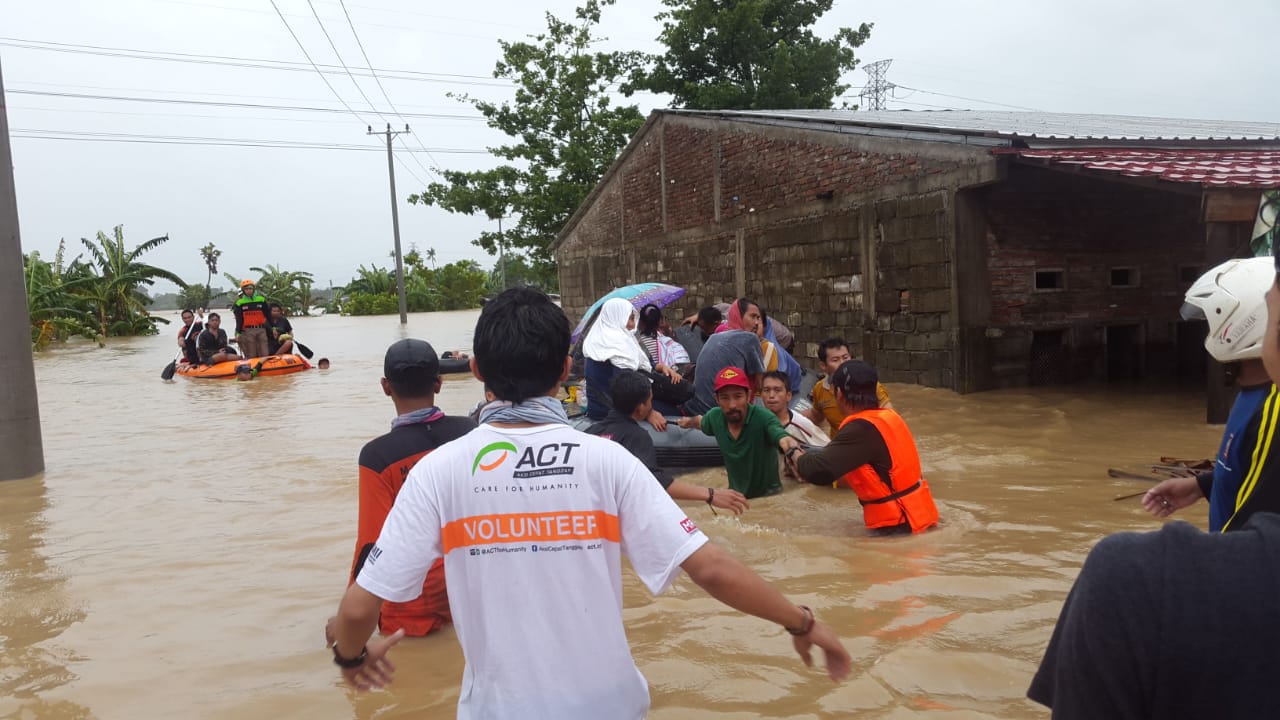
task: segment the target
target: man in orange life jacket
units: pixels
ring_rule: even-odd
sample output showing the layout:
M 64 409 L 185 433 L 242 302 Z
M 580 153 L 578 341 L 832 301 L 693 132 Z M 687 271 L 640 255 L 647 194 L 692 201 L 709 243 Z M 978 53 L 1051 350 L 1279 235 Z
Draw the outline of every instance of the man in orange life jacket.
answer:
M 810 450 L 796 460 L 798 473 L 807 482 L 827 486 L 840 479 L 854 489 L 863 508 L 866 527 L 878 533 L 921 532 L 938 523 L 938 512 L 922 472 L 915 443 L 904 421 L 894 410 L 880 407 L 877 392 L 878 375 L 873 367 L 859 360 L 850 360 L 841 365 L 832 378 L 836 401 L 846 416 L 826 448 Z
M 240 283 L 241 296 L 236 299 L 233 309 L 236 322 L 236 338 L 241 354 L 247 358 L 267 357 L 270 353 L 267 331 L 270 312 L 267 300 L 256 292 L 254 281 L 246 279 Z
M 475 422 L 466 417 L 448 417 L 435 406 L 434 396 L 440 389 L 439 360 L 432 346 L 423 340 L 403 339 L 391 345 L 384 358 L 383 392 L 393 400 L 397 413 L 390 432 L 374 439 L 365 445 L 359 456 L 359 495 L 357 539 L 349 583 L 354 582 L 368 557 L 409 472 L 419 460 L 440 446 L 465 434 L 476 427 Z M 410 636 L 427 635 L 452 622 L 442 560 L 437 560 L 427 573 L 420 597 L 407 602 L 384 602 L 379 617 L 379 629 L 386 636 L 402 629 Z M 330 618 L 325 632 L 331 645 L 334 618 Z

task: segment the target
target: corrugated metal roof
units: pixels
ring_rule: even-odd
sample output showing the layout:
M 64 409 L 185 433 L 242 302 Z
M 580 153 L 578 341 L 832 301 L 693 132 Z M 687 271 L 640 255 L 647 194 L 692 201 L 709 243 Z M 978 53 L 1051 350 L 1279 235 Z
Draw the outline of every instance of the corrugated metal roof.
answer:
M 718 111 L 675 110 L 670 112 L 730 117 L 784 120 L 827 125 L 837 131 L 841 125 L 1003 138 L 1011 140 L 1077 141 L 1280 141 L 1280 123 L 1199 120 L 1113 115 L 1004 111 L 973 111 L 967 110 L 921 111 L 786 110 Z
M 1188 183 L 1211 188 L 1280 188 L 1280 151 L 1258 150 L 1221 151 L 1193 149 L 1062 148 L 1033 150 L 1000 149 L 992 152 L 1056 164 L 1077 166 L 1091 171 L 1112 172 L 1126 177 L 1153 178 L 1169 182 Z

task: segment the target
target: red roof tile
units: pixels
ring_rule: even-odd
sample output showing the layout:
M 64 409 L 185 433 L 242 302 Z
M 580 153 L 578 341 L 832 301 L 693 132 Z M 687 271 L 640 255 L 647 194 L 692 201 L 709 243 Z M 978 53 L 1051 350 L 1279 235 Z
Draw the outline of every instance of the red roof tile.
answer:
M 1190 183 L 1213 188 L 1280 188 L 1280 150 L 1135 149 L 1131 148 L 1075 148 L 1023 150 L 1000 148 L 992 151 L 997 154 L 1009 155 L 1056 164 L 1078 166 L 1091 171 L 1112 172 L 1128 177 L 1153 178 L 1169 182 Z

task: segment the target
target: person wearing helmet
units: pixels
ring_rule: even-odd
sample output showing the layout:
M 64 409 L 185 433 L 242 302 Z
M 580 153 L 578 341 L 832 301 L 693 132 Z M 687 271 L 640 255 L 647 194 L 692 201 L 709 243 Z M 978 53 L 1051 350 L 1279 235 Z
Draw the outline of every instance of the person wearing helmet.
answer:
M 236 321 L 236 339 L 242 356 L 248 358 L 267 357 L 270 353 L 267 331 L 269 323 L 270 310 L 266 298 L 256 292 L 256 285 L 252 280 L 244 279 L 240 284 L 240 296 L 236 299 L 233 309 Z
M 1265 295 L 1275 278 L 1271 257 L 1229 260 L 1206 273 L 1187 291 L 1182 318 L 1207 320 L 1209 329 L 1204 346 L 1217 362 L 1236 365 L 1234 374 L 1240 390 L 1231 409 L 1213 470 L 1188 478 L 1171 478 L 1156 485 L 1143 496 L 1142 504 L 1152 515 L 1163 518 L 1206 497 L 1209 501 L 1209 531 L 1218 533 L 1241 528 L 1247 515 L 1258 509 L 1247 500 L 1259 484 L 1276 429 L 1280 395 L 1269 378 L 1261 353 L 1268 323 Z M 1280 505 L 1263 509 L 1280 512 Z

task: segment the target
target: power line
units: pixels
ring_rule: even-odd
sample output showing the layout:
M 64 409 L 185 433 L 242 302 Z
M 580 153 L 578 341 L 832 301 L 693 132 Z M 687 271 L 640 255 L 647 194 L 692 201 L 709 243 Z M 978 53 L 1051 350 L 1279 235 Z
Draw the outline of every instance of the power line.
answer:
M 985 104 L 1023 110 L 1039 112 L 1038 109 L 1029 107 L 989 101 L 975 98 L 942 93 L 900 85 L 896 86 L 903 89 L 941 97 L 963 100 L 971 102 L 977 102 Z
M 321 30 L 333 51 L 338 62 L 361 96 L 377 116 L 385 122 L 387 118 L 380 112 L 376 108 L 372 102 L 365 93 L 343 60 L 339 51 L 336 45 L 329 34 L 313 4 L 312 0 L 307 0 L 309 6 Z
M 200 96 L 244 98 L 263 100 L 283 100 L 306 103 L 327 102 L 327 99 L 305 98 L 290 96 L 258 95 L 238 92 L 234 93 L 225 93 L 185 89 L 179 90 L 108 86 L 84 84 L 42 82 L 27 80 L 19 83 L 23 85 L 30 85 L 42 87 L 71 88 L 82 90 L 113 91 L 118 92 L 166 94 L 171 95 L 178 94 Z M 403 107 L 426 108 L 438 110 L 443 106 L 411 104 Z M 473 116 L 477 119 L 484 119 L 480 116 Z
M 346 109 L 305 106 L 295 106 L 198 100 L 167 98 L 154 98 L 47 91 L 25 90 L 6 90 L 7 94 L 101 100 L 192 105 L 196 106 L 303 112 L 315 112 L 345 114 L 353 111 Z M 454 119 L 480 121 L 485 119 L 480 116 L 431 113 L 404 113 L 403 117 L 411 117 L 441 119 Z
M 12 137 L 31 139 L 141 143 L 146 144 L 232 146 L 290 149 L 314 149 L 377 152 L 384 152 L 383 148 L 373 145 L 309 142 L 303 141 L 195 136 L 174 136 L 85 131 L 71 131 L 29 128 L 11 128 Z M 477 150 L 457 148 L 432 148 L 431 152 L 443 154 L 487 154 L 488 150 Z M 421 152 L 409 148 L 408 152 Z
M 275 0 L 269 0 L 272 6 L 289 33 L 293 38 L 301 51 L 332 93 L 347 110 L 359 121 L 363 124 L 369 125 L 369 123 L 356 112 L 336 90 L 325 75 L 315 63 L 292 28 L 288 24 L 287 20 L 276 4 Z
M 187 113 L 142 112 L 110 111 L 93 108 L 56 108 L 25 106 L 15 106 L 10 104 L 6 108 L 11 111 L 82 113 L 91 113 L 95 115 L 117 115 L 141 117 L 176 117 L 221 120 L 248 120 L 350 125 L 347 120 L 325 120 L 309 118 L 287 118 L 259 116 L 191 114 Z
M 204 55 L 171 51 L 158 51 L 56 42 L 7 37 L 0 37 L 0 46 L 24 49 L 104 56 L 131 59 L 175 62 L 300 72 L 310 72 L 318 66 L 322 72 L 335 75 L 344 71 L 336 66 L 312 64 L 308 66 L 298 62 L 269 59 L 214 55 Z M 398 80 L 510 88 L 513 83 L 498 81 L 486 76 L 448 73 L 433 73 L 409 70 L 378 69 L 386 77 Z
M 366 64 L 378 87 L 391 110 L 403 121 L 404 119 L 390 98 L 373 67 L 348 11 L 344 0 L 338 0 L 342 10 Z M 422 165 L 415 155 L 411 155 L 420 166 L 429 174 L 434 174 L 431 170 Z M 434 165 L 439 166 L 438 162 L 428 152 L 428 158 Z M 425 147 L 414 133 L 414 141 L 425 150 Z

